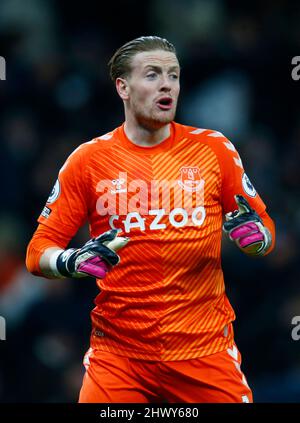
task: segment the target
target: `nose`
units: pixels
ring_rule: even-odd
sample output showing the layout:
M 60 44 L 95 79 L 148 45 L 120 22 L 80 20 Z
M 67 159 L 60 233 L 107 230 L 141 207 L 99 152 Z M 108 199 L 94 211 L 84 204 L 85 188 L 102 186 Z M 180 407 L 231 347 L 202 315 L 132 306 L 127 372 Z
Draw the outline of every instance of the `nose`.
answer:
M 162 75 L 161 78 L 160 91 L 167 92 L 169 92 L 171 89 L 171 85 L 170 80 L 168 75 Z

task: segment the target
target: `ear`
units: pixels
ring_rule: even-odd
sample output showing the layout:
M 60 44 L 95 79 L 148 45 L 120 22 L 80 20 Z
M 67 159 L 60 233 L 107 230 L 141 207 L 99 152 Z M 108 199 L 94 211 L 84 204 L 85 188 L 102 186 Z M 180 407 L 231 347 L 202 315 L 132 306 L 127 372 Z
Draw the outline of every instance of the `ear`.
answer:
M 123 100 L 128 100 L 129 96 L 129 88 L 128 81 L 124 78 L 117 78 L 116 81 L 116 88 L 119 95 L 122 99 Z

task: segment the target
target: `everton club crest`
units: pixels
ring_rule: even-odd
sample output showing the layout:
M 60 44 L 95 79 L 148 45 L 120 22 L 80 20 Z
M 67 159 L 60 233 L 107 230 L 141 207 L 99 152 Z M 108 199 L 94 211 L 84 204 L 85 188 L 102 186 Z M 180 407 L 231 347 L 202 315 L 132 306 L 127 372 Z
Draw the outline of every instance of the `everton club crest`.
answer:
M 191 192 L 196 192 L 202 189 L 204 185 L 204 179 L 201 178 L 200 168 L 196 167 L 185 166 L 180 169 L 180 179 L 178 180 L 178 184 L 180 185 L 182 189 Z

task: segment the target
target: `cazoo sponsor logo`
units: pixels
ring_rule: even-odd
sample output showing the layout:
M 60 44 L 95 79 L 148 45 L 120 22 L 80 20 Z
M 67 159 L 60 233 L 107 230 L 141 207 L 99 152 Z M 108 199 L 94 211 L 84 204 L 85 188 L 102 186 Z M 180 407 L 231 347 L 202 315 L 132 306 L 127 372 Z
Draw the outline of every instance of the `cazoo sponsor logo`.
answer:
M 179 169 L 179 178 L 175 180 L 152 180 L 147 182 L 140 179 L 135 179 L 128 182 L 128 177 L 126 172 L 120 172 L 114 180 L 100 180 L 96 189 L 99 194 L 96 204 L 97 213 L 102 216 L 110 215 L 110 224 L 112 228 L 118 229 L 128 233 L 134 228 L 143 231 L 147 229 L 152 230 L 163 230 L 169 225 L 175 228 L 180 228 L 186 226 L 199 226 L 203 224 L 206 216 L 206 212 L 204 206 L 204 192 L 205 182 L 198 167 L 186 166 Z

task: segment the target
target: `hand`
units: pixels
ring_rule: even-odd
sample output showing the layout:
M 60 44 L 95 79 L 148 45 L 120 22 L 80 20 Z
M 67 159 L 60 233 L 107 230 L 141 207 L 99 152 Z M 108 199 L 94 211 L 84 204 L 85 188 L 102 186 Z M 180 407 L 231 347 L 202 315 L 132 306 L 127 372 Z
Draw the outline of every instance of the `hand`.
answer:
M 63 276 L 70 277 L 75 277 L 90 276 L 103 279 L 109 269 L 119 263 L 120 257 L 114 252 L 126 245 L 130 238 L 117 237 L 117 230 L 110 230 L 93 239 L 89 240 L 82 248 L 76 249 L 72 248 L 66 250 L 59 255 L 56 262 L 57 271 Z
M 239 210 L 225 214 L 226 221 L 223 226 L 224 232 L 228 234 L 230 239 L 235 242 L 240 249 L 246 254 L 255 256 L 264 254 L 268 249 L 271 244 L 271 235 L 268 229 L 263 224 L 262 220 L 255 210 L 251 208 L 246 199 L 241 195 L 234 195 Z

